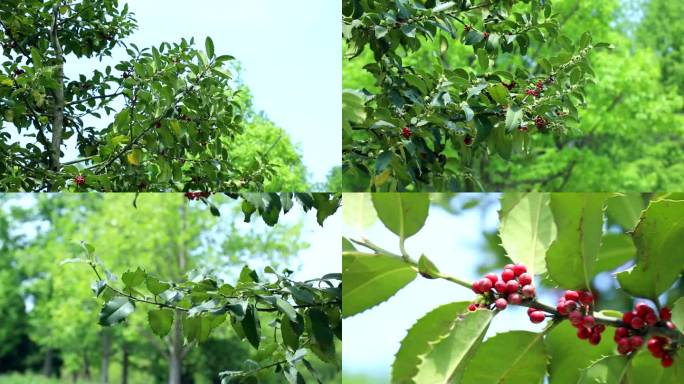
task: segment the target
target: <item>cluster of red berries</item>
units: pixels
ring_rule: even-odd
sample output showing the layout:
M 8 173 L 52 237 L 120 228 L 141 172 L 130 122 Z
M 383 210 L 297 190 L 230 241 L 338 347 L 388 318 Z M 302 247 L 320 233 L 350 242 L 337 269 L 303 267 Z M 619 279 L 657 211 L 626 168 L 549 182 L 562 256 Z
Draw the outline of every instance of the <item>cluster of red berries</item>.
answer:
M 531 95 L 535 97 L 539 97 L 541 93 L 544 89 L 544 85 L 542 81 L 540 80 L 536 83 L 530 85 L 535 88 L 531 89 L 526 89 L 526 93 L 527 95 Z
M 543 130 L 547 125 L 548 124 L 546 120 L 541 116 L 540 117 L 539 115 L 534 118 L 534 122 L 536 126 L 539 130 Z
M 489 38 L 490 34 L 489 32 L 484 32 L 483 35 L 483 39 L 486 40 Z
M 207 198 L 212 194 L 209 192 L 199 192 L 201 191 L 193 192 L 189 191 L 184 194 L 187 199 L 192 200 L 199 200 L 202 198 Z
M 411 129 L 408 127 L 404 127 L 401 132 L 401 134 L 404 138 L 408 139 L 411 137 L 412 133 Z
M 625 326 L 617 328 L 614 339 L 617 344 L 618 353 L 625 355 L 635 351 L 643 345 L 644 341 L 643 337 L 648 333 L 648 328 L 660 324 L 664 325 L 670 329 L 676 328 L 671 321 L 671 312 L 669 308 L 665 307 L 660 310 L 658 314 L 651 307 L 644 303 L 638 303 L 632 311 L 624 312 L 622 320 Z M 653 336 L 648 340 L 647 347 L 653 356 L 660 359 L 662 366 L 667 367 L 672 365 L 675 348 L 672 342 L 669 338 L 662 336 Z
M 86 179 L 85 176 L 79 175 L 74 178 L 74 183 L 79 186 L 81 186 L 85 184 L 86 183 Z
M 592 311 L 592 305 L 594 298 L 592 293 L 588 291 L 577 291 L 569 290 L 558 300 L 556 308 L 560 315 L 567 316 L 572 325 L 578 329 L 577 335 L 579 339 L 587 340 L 593 345 L 599 344 L 601 340 L 601 335 L 606 329 L 605 325 L 601 324 L 596 324 L 595 318 L 591 315 Z
M 530 299 L 535 297 L 536 291 L 532 283 L 532 275 L 528 274 L 525 266 L 520 264 L 509 264 L 504 267 L 503 271 L 499 277 L 494 273 L 487 274 L 483 278 L 472 283 L 472 289 L 475 293 L 480 294 L 485 296 L 485 303 L 480 304 L 479 306 L 487 306 L 489 301 L 494 300 L 494 306 L 500 310 L 505 309 L 509 303 L 511 304 L 518 305 L 522 303 L 523 299 Z M 472 312 L 479 307 L 474 303 L 467 308 Z

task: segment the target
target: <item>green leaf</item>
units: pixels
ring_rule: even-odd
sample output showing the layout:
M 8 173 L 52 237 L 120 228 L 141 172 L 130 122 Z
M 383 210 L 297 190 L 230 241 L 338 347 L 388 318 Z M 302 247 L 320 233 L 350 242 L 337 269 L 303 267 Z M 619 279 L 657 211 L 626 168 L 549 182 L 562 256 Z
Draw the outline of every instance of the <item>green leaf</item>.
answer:
M 146 287 L 153 295 L 157 296 L 169 289 L 171 286 L 170 284 L 163 282 L 151 276 L 147 276 L 145 280 Z
M 680 297 L 674 304 L 672 308 L 672 321 L 675 325 L 680 330 L 684 329 L 684 297 Z
M 372 196 L 372 201 L 379 218 L 388 229 L 403 239 L 405 239 L 417 233 L 423 226 L 427 218 L 429 209 L 429 195 L 425 193 L 374 193 Z
M 251 345 L 256 349 L 258 349 L 260 343 L 261 337 L 261 331 L 258 313 L 254 304 L 249 304 L 245 312 L 245 315 L 241 322 L 241 325 L 244 332 L 245 336 Z
M 372 204 L 371 194 L 365 193 L 351 193 L 343 195 L 342 215 L 345 225 L 346 225 L 358 230 L 363 230 L 371 227 L 377 220 L 377 214 Z
M 300 324 L 296 324 L 290 321 L 286 315 L 281 318 L 281 335 L 285 345 L 293 350 L 297 350 L 299 347 L 299 338 L 302 332 L 302 327 Z
M 418 264 L 419 269 L 419 273 L 424 277 L 429 278 L 436 278 L 435 276 L 440 273 L 435 264 L 424 255 L 421 255 Z
M 310 330 L 314 345 L 312 346 L 315 353 L 325 361 L 331 362 L 335 360 L 335 355 L 334 334 L 330 328 L 328 316 L 324 312 L 317 308 L 312 308 L 308 310 L 308 315 L 310 322 Z
M 684 201 L 663 200 L 650 203 L 649 207 L 643 212 L 638 225 L 632 234 L 633 239 L 637 249 L 637 264 L 627 271 L 619 273 L 617 277 L 621 287 L 626 291 L 634 296 L 645 297 L 656 300 L 659 295 L 670 288 L 680 274 L 684 263 L 684 248 L 681 243 L 684 238 Z
M 630 236 L 623 234 L 610 233 L 603 236 L 596 263 L 594 269 L 594 274 L 602 272 L 611 271 L 620 266 L 623 265 L 635 257 L 636 253 L 636 249 Z
M 616 383 L 622 383 L 626 376 L 630 366 L 629 361 L 625 356 L 607 356 L 598 361 L 582 371 L 578 384 L 593 384 Z
M 477 54 L 478 62 L 482 70 L 485 71 L 489 68 L 489 58 L 487 53 L 485 49 L 478 49 Z
M 343 316 L 348 317 L 364 311 L 377 305 L 387 300 L 416 278 L 417 274 L 413 267 L 402 260 L 392 256 L 383 255 L 361 256 L 345 256 L 343 258 Z
M 154 333 L 158 336 L 163 338 L 168 334 L 172 326 L 174 317 L 174 313 L 172 309 L 160 308 L 162 309 L 150 310 L 148 313 L 148 321 L 151 328 Z
M 225 316 L 219 316 L 208 314 L 204 314 L 199 316 L 188 316 L 183 319 L 183 334 L 189 342 L 196 341 L 201 343 L 209 339 L 211 331 L 225 321 Z
M 467 45 L 474 45 L 482 41 L 484 38 L 483 34 L 477 31 L 473 30 L 470 30 L 466 35 L 464 40 L 464 44 Z
M 489 87 L 488 90 L 489 93 L 496 102 L 502 105 L 507 105 L 509 102 L 509 92 L 507 88 L 501 84 L 496 84 Z
M 205 46 L 206 52 L 209 58 L 213 58 L 214 56 L 215 50 L 213 40 L 209 37 L 207 37 L 205 41 Z
M 544 333 L 536 333 L 524 331 L 512 331 L 502 333 L 490 338 L 481 345 L 466 368 L 462 383 L 467 384 L 496 383 L 541 383 L 545 375 L 547 359 L 543 342 Z M 517 351 L 512 355 L 510 351 Z
M 643 348 L 632 360 L 630 368 L 627 373 L 626 384 L 639 384 L 643 383 L 656 384 L 679 384 L 684 382 L 684 358 L 681 353 L 675 355 L 673 366 L 665 368 L 660 365 L 660 360 L 655 358 L 647 351 Z
M 552 194 L 550 204 L 558 230 L 557 238 L 548 249 L 546 257 L 547 269 L 550 277 L 562 287 L 568 289 L 590 289 L 590 281 L 594 274 L 594 267 L 600 246 L 605 205 L 611 194 L 595 193 L 570 193 L 568 194 Z
M 548 333 L 544 341 L 547 353 L 550 359 L 548 370 L 550 378 L 549 383 L 556 384 L 577 383 L 581 372 L 578 368 L 583 367 L 587 367 L 593 362 L 606 355 L 613 354 L 615 349 L 615 343 L 613 340 L 614 332 L 614 328 L 610 327 L 603 333 L 601 342 L 595 347 L 584 340 L 580 340 L 577 336 L 577 331 L 570 323 L 566 321 L 561 323 Z
M 122 276 L 122 282 L 125 284 L 126 288 L 131 289 L 136 287 L 142 284 L 145 280 L 146 276 L 146 272 L 139 267 L 134 271 L 129 271 L 125 272 Z
M 118 323 L 124 321 L 127 317 L 133 313 L 135 308 L 134 304 L 129 301 L 129 299 L 123 296 L 117 296 L 106 302 L 100 313 L 99 320 L 99 324 L 103 326 L 110 326 Z
M 522 110 L 520 106 L 513 104 L 507 109 L 505 125 L 507 131 L 512 131 L 517 130 L 521 123 L 524 115 Z
M 421 356 L 425 355 L 429 349 L 429 344 L 438 340 L 445 335 L 451 330 L 455 317 L 459 314 L 466 312 L 469 302 L 455 302 L 437 307 L 422 317 L 408 330 L 407 334 L 401 342 L 399 350 L 395 355 L 395 359 L 392 365 L 392 383 L 411 383 L 413 378 L 418 372 L 418 366 L 421 361 Z
M 643 209 L 644 208 L 641 194 L 637 193 L 630 193 L 614 197 L 608 200 L 608 206 L 607 211 L 608 217 L 616 222 L 626 230 L 632 230 L 637 225 Z
M 546 193 L 519 193 L 512 192 L 503 194 L 501 201 L 499 235 L 508 257 L 514 262 L 523 264 L 528 268 L 528 272 L 532 274 L 541 274 L 546 272 L 546 265 L 545 256 L 549 247 L 556 237 L 557 233 L 550 206 L 550 195 Z
M 418 372 L 413 381 L 419 383 L 442 383 L 459 382 L 465 368 L 472 356 L 480 345 L 494 315 L 492 311 L 486 310 L 476 310 L 478 311 L 456 314 L 450 330 L 437 340 L 429 344 L 427 352 L 422 358 L 418 368 Z
M 279 311 L 285 315 L 293 322 L 297 322 L 297 313 L 291 304 L 279 297 L 273 296 L 261 296 L 260 298 L 276 307 Z
M 394 153 L 390 150 L 386 150 L 379 155 L 376 161 L 376 165 L 375 170 L 378 175 L 380 173 L 387 168 L 391 161 L 394 157 Z

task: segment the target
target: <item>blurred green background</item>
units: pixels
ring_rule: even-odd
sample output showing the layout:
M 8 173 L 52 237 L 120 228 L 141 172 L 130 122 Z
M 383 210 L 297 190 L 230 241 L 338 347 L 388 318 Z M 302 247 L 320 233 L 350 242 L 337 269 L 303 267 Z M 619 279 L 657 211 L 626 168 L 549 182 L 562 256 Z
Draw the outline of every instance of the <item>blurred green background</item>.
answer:
M 487 166 L 490 176 L 481 181 L 490 190 L 513 189 L 517 190 L 574 191 L 668 191 L 684 189 L 684 32 L 684 2 L 668 0 L 605 0 L 599 1 L 553 0 L 554 11 L 559 14 L 562 33 L 577 41 L 584 31 L 591 31 L 594 41 L 607 42 L 615 46 L 615 50 L 595 53 L 591 59 L 597 82 L 587 89 L 586 107 L 580 108 L 581 134 L 559 143 L 552 137 L 535 136 L 537 149 L 528 157 L 521 154 L 509 161 L 493 156 Z M 350 61 L 343 61 L 343 88 L 348 89 L 373 89 L 373 79 L 362 67 L 373 59 L 368 48 L 362 56 Z M 452 67 L 468 66 L 473 57 L 472 48 L 452 43 L 448 55 Z M 407 60 L 412 64 L 429 68 L 433 54 L 439 50 L 436 42 L 426 42 L 421 50 Z M 531 47 L 525 62 L 534 63 L 536 57 L 549 56 L 548 48 Z
M 123 324 L 107 328 L 98 326 L 98 315 L 101 305 L 92 292 L 93 272 L 83 264 L 60 264 L 66 258 L 81 257 L 80 240 L 95 246 L 95 253 L 115 275 L 140 267 L 166 280 L 177 279 L 195 269 L 213 272 L 231 282 L 245 263 L 259 271 L 269 264 L 279 271 L 286 267 L 295 271 L 294 278 L 300 280 L 320 277 L 326 273 L 342 271 L 339 253 L 339 219 L 334 215 L 326 220 L 325 227 L 319 227 L 313 213 L 305 214 L 297 204 L 275 227 L 267 227 L 260 218 L 254 217 L 251 223 L 244 223 L 239 203 L 219 194 L 211 198 L 221 209 L 221 218 L 213 217 L 202 202 L 190 202 L 181 194 L 143 194 L 137 197 L 137 208 L 133 207 L 135 194 L 0 194 L 0 384 L 113 383 L 168 383 L 168 340 L 155 336 L 147 325 L 147 310 L 137 311 Z M 237 338 L 229 324 L 218 327 L 207 342 L 192 346 L 183 360 L 183 383 L 220 383 L 218 372 L 242 369 L 249 359 L 270 358 L 274 351 L 270 314 L 263 314 L 261 321 L 264 338 L 259 352 Z M 338 367 L 320 362 L 313 354 L 310 359 L 326 382 L 339 382 Z M 270 370 L 260 379 L 265 383 L 280 383 L 280 378 Z M 178 256 L 182 244 L 187 244 L 187 265 L 183 266 Z

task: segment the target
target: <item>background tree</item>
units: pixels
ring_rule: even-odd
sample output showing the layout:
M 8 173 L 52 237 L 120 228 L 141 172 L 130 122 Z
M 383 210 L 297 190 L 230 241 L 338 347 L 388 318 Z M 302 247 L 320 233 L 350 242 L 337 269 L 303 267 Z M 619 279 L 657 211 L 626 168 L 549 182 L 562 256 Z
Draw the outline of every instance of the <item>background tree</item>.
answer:
M 286 138 L 276 140 L 281 133 L 263 119 L 249 120 L 249 99 L 241 95 L 230 65 L 234 58 L 228 55 L 216 55 L 212 39 L 206 40 L 202 50 L 195 48 L 193 40 L 143 49 L 123 41 L 138 27 L 127 6 L 114 0 L 100 1 L 85 0 L 19 1 L 4 1 L 0 7 L 0 37 L 5 58 L 0 76 L 0 115 L 3 119 L 3 134 L 0 138 L 0 149 L 2 153 L 0 189 L 12 191 L 98 190 L 103 191 L 238 190 L 263 190 L 268 187 L 300 187 L 303 181 L 301 161 Z M 73 78 L 66 77 L 64 68 L 71 62 L 83 58 L 107 59 L 115 48 L 122 48 L 131 58 Z M 246 151 L 240 141 L 255 133 L 262 139 L 274 139 Z

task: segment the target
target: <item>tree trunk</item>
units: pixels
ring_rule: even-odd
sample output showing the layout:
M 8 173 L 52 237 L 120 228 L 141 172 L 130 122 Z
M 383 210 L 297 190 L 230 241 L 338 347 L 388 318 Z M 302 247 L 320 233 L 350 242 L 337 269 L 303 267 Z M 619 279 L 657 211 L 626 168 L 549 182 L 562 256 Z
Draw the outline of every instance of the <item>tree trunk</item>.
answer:
M 169 384 L 181 384 L 182 368 L 182 362 L 184 355 L 184 351 L 182 327 L 182 312 L 178 310 L 175 311 L 174 322 L 172 332 L 169 338 Z M 186 253 L 186 241 L 187 215 L 187 204 L 183 198 L 180 205 L 180 234 L 174 238 L 180 239 L 178 246 L 177 259 L 177 279 L 180 279 L 184 274 L 187 266 Z
M 124 343 L 122 350 L 123 355 L 122 360 L 122 384 L 128 384 L 129 364 L 129 354 L 128 345 Z
M 53 366 L 54 350 L 50 348 L 46 352 L 44 357 L 44 361 L 42 369 L 42 373 L 43 375 L 48 377 L 52 376 L 53 370 Z
M 89 381 L 91 380 L 90 361 L 88 357 L 88 351 L 84 351 L 83 354 L 83 370 L 84 378 Z
M 59 171 L 61 167 L 60 161 L 61 155 L 61 148 L 64 125 L 64 109 L 65 105 L 64 84 L 64 56 L 58 33 L 59 17 L 60 13 L 59 8 L 61 2 L 56 2 L 53 9 L 53 24 L 50 33 L 51 41 L 55 54 L 56 65 L 54 67 L 54 79 L 57 83 L 57 87 L 54 90 L 54 107 L 52 119 L 52 139 L 50 151 L 50 166 L 53 171 Z
M 111 334 L 109 329 L 105 328 L 101 332 L 102 340 L 102 347 L 101 370 L 101 384 L 109 384 L 109 368 L 111 349 Z

